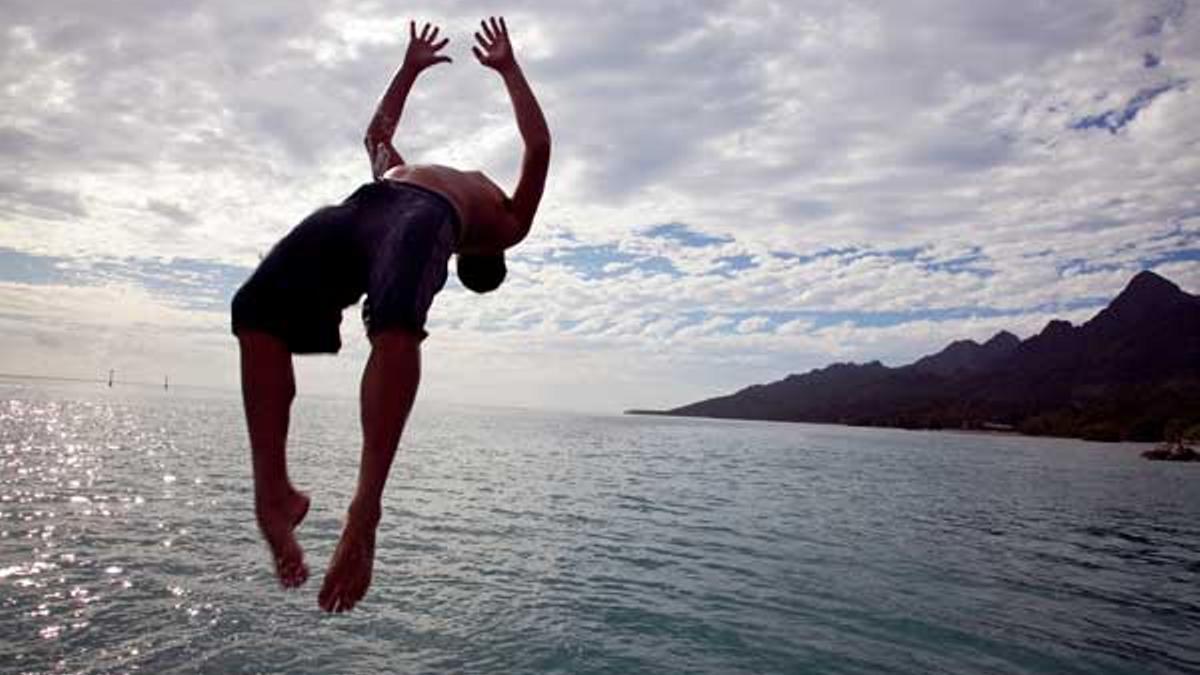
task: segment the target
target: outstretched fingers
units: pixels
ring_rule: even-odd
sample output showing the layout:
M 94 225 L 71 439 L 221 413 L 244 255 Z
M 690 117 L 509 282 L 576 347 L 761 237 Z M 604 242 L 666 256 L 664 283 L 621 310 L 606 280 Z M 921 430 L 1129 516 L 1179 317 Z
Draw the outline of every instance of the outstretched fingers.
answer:
M 479 22 L 480 30 L 473 33 L 479 48 L 473 48 L 472 51 L 481 64 L 502 73 L 507 73 L 515 64 L 506 24 L 502 16 L 498 18 L 493 16 Z
M 453 61 L 450 57 L 437 53 L 449 43 L 449 38 L 444 38 L 439 41 L 440 27 L 429 22 L 425 22 L 418 33 L 415 21 L 409 20 L 410 40 L 404 63 L 417 72 L 439 63 L 448 63 Z
M 474 36 L 481 47 L 486 51 L 491 49 L 495 41 L 495 39 L 491 37 L 486 37 L 475 31 Z
M 479 46 L 472 46 L 472 52 L 479 62 L 484 65 L 488 65 L 487 58 L 488 53 L 493 49 L 494 42 L 487 39 L 478 32 L 474 32 L 474 36 Z
M 489 43 L 494 43 L 502 38 L 507 39 L 508 35 L 507 28 L 503 18 L 490 17 L 486 20 L 481 20 L 480 24 L 484 34 L 486 36 Z
M 415 21 L 410 20 L 409 26 L 410 30 L 410 39 L 415 42 L 420 42 L 429 45 L 434 49 L 439 49 L 447 43 L 448 39 L 438 44 L 434 44 L 440 32 L 440 27 L 428 22 L 424 23 L 419 34 L 417 33 Z

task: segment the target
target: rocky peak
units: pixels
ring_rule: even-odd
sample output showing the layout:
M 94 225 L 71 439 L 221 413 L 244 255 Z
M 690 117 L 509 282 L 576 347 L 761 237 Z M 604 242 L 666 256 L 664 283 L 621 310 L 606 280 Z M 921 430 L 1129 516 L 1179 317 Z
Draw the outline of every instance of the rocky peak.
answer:
M 1070 334 L 1074 328 L 1073 324 L 1069 321 L 1058 319 L 1054 319 L 1047 323 L 1047 324 L 1039 334 L 1039 337 L 1054 339 Z
M 1020 343 L 1020 339 L 1014 334 L 1006 330 L 1002 330 L 989 339 L 983 346 L 990 351 L 999 350 L 1011 350 L 1016 348 Z
M 1185 293 L 1174 283 L 1150 271 L 1142 271 L 1134 277 L 1114 300 L 1088 323 L 1090 330 L 1106 333 L 1136 330 L 1140 324 L 1164 315 L 1171 307 L 1182 303 L 1193 302 L 1200 304 L 1200 299 Z

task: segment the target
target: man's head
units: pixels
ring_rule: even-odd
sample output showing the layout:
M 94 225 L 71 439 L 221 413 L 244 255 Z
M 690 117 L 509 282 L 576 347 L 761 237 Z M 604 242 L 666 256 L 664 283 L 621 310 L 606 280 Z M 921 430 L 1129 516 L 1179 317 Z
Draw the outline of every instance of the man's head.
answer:
M 500 286 L 506 275 L 507 270 L 504 255 L 502 253 L 489 255 L 471 254 L 458 254 L 457 259 L 456 271 L 459 279 L 464 286 L 477 293 L 486 293 L 494 290 Z

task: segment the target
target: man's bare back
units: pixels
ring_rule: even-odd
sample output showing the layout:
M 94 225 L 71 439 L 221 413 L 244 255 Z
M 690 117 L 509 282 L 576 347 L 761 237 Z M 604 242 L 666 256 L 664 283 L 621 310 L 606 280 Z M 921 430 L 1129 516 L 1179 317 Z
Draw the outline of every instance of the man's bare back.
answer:
M 440 165 L 425 164 L 421 165 L 395 165 L 383 175 L 383 179 L 418 185 L 443 195 L 453 204 L 464 230 L 457 249 L 461 253 L 486 255 L 507 249 L 519 242 L 527 229 L 521 227 L 511 209 L 510 200 L 500 187 L 480 171 L 463 171 Z

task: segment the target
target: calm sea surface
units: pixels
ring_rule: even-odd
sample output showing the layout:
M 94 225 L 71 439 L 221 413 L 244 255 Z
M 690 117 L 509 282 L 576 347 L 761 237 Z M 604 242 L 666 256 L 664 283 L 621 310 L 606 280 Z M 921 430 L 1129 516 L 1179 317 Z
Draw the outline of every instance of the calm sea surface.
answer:
M 338 617 L 320 613 L 315 598 L 355 476 L 359 448 L 355 402 L 301 397 L 293 416 L 292 477 L 315 498 L 299 534 L 314 576 L 298 593 L 278 590 L 254 523 L 248 453 L 239 402 L 233 395 L 0 380 L 0 672 L 607 673 L 1200 672 L 1200 466 L 1145 462 L 1134 447 L 991 436 L 740 422 L 572 415 L 418 404 L 389 487 L 373 586 L 361 608 Z

